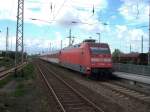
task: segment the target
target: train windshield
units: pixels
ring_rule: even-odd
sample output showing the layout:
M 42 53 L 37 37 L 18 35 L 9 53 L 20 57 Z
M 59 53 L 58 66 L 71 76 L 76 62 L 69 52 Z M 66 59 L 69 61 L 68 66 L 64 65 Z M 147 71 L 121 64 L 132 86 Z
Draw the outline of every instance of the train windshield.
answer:
M 105 48 L 97 47 L 90 47 L 92 54 L 110 54 L 110 52 L 109 48 Z

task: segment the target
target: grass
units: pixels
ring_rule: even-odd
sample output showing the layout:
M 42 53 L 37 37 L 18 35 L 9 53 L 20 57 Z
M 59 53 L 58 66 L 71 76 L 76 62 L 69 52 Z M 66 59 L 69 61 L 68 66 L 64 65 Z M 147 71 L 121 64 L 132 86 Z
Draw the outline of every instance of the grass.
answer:
M 17 85 L 16 89 L 13 93 L 12 92 L 13 96 L 17 97 L 22 96 L 25 94 L 25 85 L 22 83 L 21 83 Z
M 14 60 L 9 58 L 5 58 L 1 60 L 0 61 L 0 66 L 3 66 L 7 68 L 12 66 L 14 64 Z
M 34 64 L 29 63 L 24 69 L 23 74 L 24 72 L 24 78 L 27 80 L 36 78 L 35 77 L 34 69 L 35 69 L 33 65 Z
M 0 88 L 2 88 L 3 87 L 13 79 L 13 76 L 9 75 L 11 76 L 9 76 L 4 79 L 0 81 Z
M 13 92 L 13 96 L 17 97 L 22 96 L 24 96 L 28 90 L 28 86 L 31 86 L 29 84 L 31 83 L 28 83 L 33 81 L 31 80 L 34 80 L 36 76 L 35 77 L 34 68 L 33 64 L 30 63 L 24 67 L 23 71 L 19 71 L 17 74 L 18 77 L 16 77 L 16 82 L 17 80 L 18 84 L 14 93 Z
M 22 80 L 20 81 L 27 80 L 31 80 L 35 78 L 34 68 L 33 64 L 30 63 L 24 67 L 23 70 L 18 71 L 15 76 L 16 76 L 16 80 L 18 81 Z
M 11 94 L 16 97 L 21 96 L 22 96 L 26 93 L 28 86 L 31 86 L 29 85 L 33 83 L 32 82 L 35 78 L 36 76 L 34 72 L 34 68 L 35 69 L 32 63 L 30 63 L 24 67 L 23 70 L 19 71 L 15 77 L 14 77 L 13 73 L 12 75 L 10 75 L 4 79 L 0 81 L 0 88 L 1 88 L 3 87 L 11 81 L 14 80 L 17 82 L 17 85 L 16 90 Z

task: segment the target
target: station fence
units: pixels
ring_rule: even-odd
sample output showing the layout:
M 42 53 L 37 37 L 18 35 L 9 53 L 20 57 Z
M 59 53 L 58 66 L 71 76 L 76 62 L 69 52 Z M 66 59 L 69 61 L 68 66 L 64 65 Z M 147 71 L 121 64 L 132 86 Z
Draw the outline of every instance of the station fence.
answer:
M 122 72 L 131 73 L 135 74 L 140 75 L 150 76 L 150 66 L 142 65 L 127 64 L 118 63 L 114 63 L 113 66 L 114 71 Z

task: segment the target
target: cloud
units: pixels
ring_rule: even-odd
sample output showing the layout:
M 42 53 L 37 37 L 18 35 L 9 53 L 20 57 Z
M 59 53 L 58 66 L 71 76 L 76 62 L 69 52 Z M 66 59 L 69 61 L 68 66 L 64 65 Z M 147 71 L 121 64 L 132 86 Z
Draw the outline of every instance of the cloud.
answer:
M 90 0 L 86 1 L 76 0 L 65 0 L 68 2 L 65 2 L 64 6 L 61 10 L 60 13 L 58 10 L 54 12 L 58 12 L 60 14 L 57 14 L 53 17 L 56 19 L 57 23 L 57 25 L 70 28 L 75 27 L 84 31 L 89 32 L 89 31 L 93 32 L 99 32 L 101 29 L 102 28 L 98 20 L 96 19 L 98 18 L 97 13 L 99 10 L 103 10 L 107 8 L 108 5 L 107 0 Z M 92 14 L 93 4 L 95 8 L 95 13 L 94 15 Z M 56 1 L 57 3 L 57 0 Z
M 11 50 L 15 50 L 15 46 L 16 40 L 15 36 L 12 36 L 8 38 L 8 49 Z M 1 34 L 0 35 L 0 46 L 1 50 L 6 50 L 6 38 L 4 37 L 6 37 L 3 33 Z
M 72 28 L 73 32 L 78 32 L 75 40 L 74 44 L 79 43 L 90 35 L 91 36 L 98 36 L 94 33 L 101 32 L 102 32 L 102 36 L 105 36 L 105 41 L 107 38 L 111 38 L 115 39 L 112 41 L 117 41 L 117 39 L 123 41 L 128 45 L 125 46 L 130 46 L 130 43 L 134 44 L 134 46 L 138 46 L 137 49 L 140 45 L 141 34 L 142 35 L 143 35 L 145 40 L 149 39 L 148 38 L 148 34 L 144 32 L 144 30 L 133 28 L 132 29 L 128 26 L 124 25 L 113 25 L 109 25 L 109 21 L 107 26 L 98 20 L 98 13 L 108 8 L 108 0 L 52 0 L 25 0 L 25 11 L 24 15 L 25 19 L 25 23 L 31 23 L 39 26 L 43 26 L 48 25 L 52 22 L 51 25 L 55 27 L 54 29 L 53 36 L 55 36 L 55 38 L 49 37 L 50 38 L 46 37 L 45 38 L 44 40 L 41 35 L 41 37 L 34 38 L 30 37 L 26 37 L 24 42 L 26 48 L 31 54 L 32 50 L 34 52 L 38 52 L 44 50 L 48 51 L 50 41 L 53 49 L 60 49 L 61 40 L 63 40 L 63 47 L 67 46 L 69 42 L 69 38 L 63 38 L 64 32 L 64 28 Z M 135 24 L 140 24 L 144 25 L 148 23 L 148 3 L 147 3 L 143 0 L 120 0 L 123 2 L 118 10 L 121 16 L 122 15 L 126 21 L 126 23 Z M 17 1 L 19 0 L 3 0 L 3 1 L 0 5 L 0 20 L 9 20 L 16 21 L 17 9 Z M 5 39 L 0 39 L 2 43 L 0 46 L 3 49 L 5 49 Z M 15 50 L 15 36 L 12 36 L 13 43 L 13 47 Z M 117 18 L 117 15 L 113 15 L 109 18 L 112 20 Z M 39 21 L 32 21 L 31 18 L 39 19 Z M 93 5 L 95 10 L 94 14 L 92 13 Z M 145 41 L 146 47 L 146 49 L 148 44 Z M 52 10 L 50 9 L 51 5 L 53 6 Z M 62 29 L 60 30 L 62 31 L 58 31 L 58 28 Z M 4 34 L 3 37 L 5 37 Z M 138 2 L 138 7 L 137 5 Z M 44 28 L 46 27 L 41 27 Z
M 147 2 L 143 0 L 122 0 L 123 3 L 119 9 L 118 9 L 121 15 L 128 21 L 132 21 L 138 23 L 147 23 L 148 21 L 148 17 L 149 13 L 148 15 L 149 6 Z
M 24 12 L 25 22 L 27 22 L 39 25 L 48 25 L 49 23 L 42 21 L 33 21 L 29 18 L 36 18 L 41 20 L 50 21 L 54 19 L 55 20 L 61 25 L 63 26 L 70 25 L 70 22 L 71 20 L 79 22 L 82 21 L 87 21 L 87 20 L 92 14 L 92 9 L 94 4 L 95 10 L 95 14 L 100 10 L 105 9 L 107 6 L 108 5 L 107 0 L 90 0 L 86 1 L 80 0 L 42 0 L 25 0 L 25 5 Z M 17 9 L 17 0 L 6 0 L 1 3 L 0 6 L 0 19 L 6 19 L 16 21 Z M 92 18 L 93 20 L 94 22 L 96 18 Z M 52 11 L 51 8 L 51 4 L 52 6 Z
M 141 39 L 141 36 L 144 36 L 146 40 L 147 38 L 148 40 L 148 36 L 147 33 L 146 33 L 141 29 L 137 29 L 135 28 L 131 29 L 125 25 L 117 25 L 115 26 L 116 28 L 116 32 L 117 38 L 122 39 L 124 38 L 125 39 L 128 41 L 129 40 L 133 41 L 137 41 Z
M 127 26 L 123 25 L 116 25 L 116 33 L 118 38 L 120 39 L 126 37 L 126 35 L 128 31 L 128 30 Z
M 125 50 L 130 48 L 130 45 L 132 45 L 132 47 L 133 51 L 140 52 L 141 46 L 141 39 L 143 35 L 144 43 L 144 52 L 147 52 L 148 50 L 148 34 L 141 29 L 132 28 L 131 30 L 131 28 L 126 26 L 127 25 L 116 25 L 115 27 L 115 31 L 114 29 L 112 33 L 112 31 L 108 33 L 112 34 L 110 35 L 113 36 L 115 40 L 114 42 L 119 42 L 117 43 L 119 48 L 119 43 L 123 48 L 121 49 L 125 51 L 123 52 L 127 52 L 127 50 Z
M 25 42 L 25 47 L 27 50 L 27 52 L 31 54 L 32 53 L 38 53 L 44 51 L 42 52 L 47 52 L 47 53 L 53 50 L 59 50 L 61 47 L 61 39 L 62 41 L 62 45 L 63 43 L 62 47 L 64 47 L 68 46 L 68 38 L 63 38 L 61 33 L 59 32 L 55 32 L 55 38 L 51 38 L 47 37 L 43 38 L 44 37 L 34 38 L 30 37 L 25 39 L 24 44 Z
M 16 20 L 14 19 L 16 19 L 17 9 L 16 11 L 17 3 L 16 5 L 17 1 L 18 0 L 6 0 L 2 2 L 1 0 L 0 7 L 0 19 Z

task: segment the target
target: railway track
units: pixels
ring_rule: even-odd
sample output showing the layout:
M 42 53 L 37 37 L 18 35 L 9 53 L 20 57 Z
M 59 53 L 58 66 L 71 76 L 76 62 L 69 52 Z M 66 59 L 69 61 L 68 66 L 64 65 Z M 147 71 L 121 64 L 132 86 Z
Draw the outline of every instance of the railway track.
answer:
M 110 82 L 100 82 L 99 84 L 105 87 L 106 88 L 111 89 L 115 95 L 117 95 L 119 97 L 123 97 L 127 99 L 130 97 L 131 98 L 135 98 L 133 99 L 139 100 L 146 103 L 150 103 L 150 96 L 144 93 L 136 91 L 137 90 L 133 90 L 125 87 L 119 86 L 121 85 L 114 84 Z
M 60 74 L 57 74 L 51 70 L 46 67 L 46 66 L 42 64 L 43 65 L 38 64 L 38 68 L 48 88 L 52 93 L 56 100 L 59 105 L 60 108 L 62 112 L 105 112 L 104 110 L 93 103 L 79 92 L 75 89 L 72 87 L 60 77 L 58 75 Z
M 16 67 L 10 68 L 12 69 L 5 70 L 1 72 L 0 73 L 0 80 L 4 80 L 3 79 L 10 75 L 10 73 L 15 71 L 15 69 L 21 70 L 27 63 L 27 62 L 22 63 L 24 64 L 19 65 Z
M 0 67 L 0 73 L 6 70 L 6 68 L 4 67 Z
M 104 88 L 112 90 L 112 91 L 116 96 L 121 98 L 122 97 L 126 99 L 127 99 L 131 98 L 139 101 L 142 102 L 146 103 L 150 103 L 150 95 L 136 90 L 126 87 L 120 86 L 122 85 L 115 84 L 111 82 L 99 82 L 99 85 L 103 86 Z

